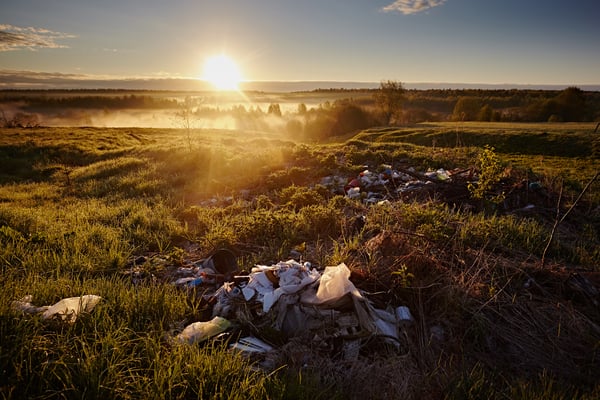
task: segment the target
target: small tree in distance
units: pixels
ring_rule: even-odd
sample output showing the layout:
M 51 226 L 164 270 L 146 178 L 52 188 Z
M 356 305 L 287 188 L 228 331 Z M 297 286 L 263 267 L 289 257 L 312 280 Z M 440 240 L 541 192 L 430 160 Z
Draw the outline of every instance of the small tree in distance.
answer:
M 476 97 L 462 96 L 457 101 L 453 110 L 452 119 L 455 121 L 473 121 L 478 119 L 478 115 L 482 107 L 480 99 Z
M 374 94 L 375 101 L 383 116 L 385 124 L 390 125 L 393 118 L 396 115 L 401 111 L 404 99 L 405 90 L 401 82 L 390 80 L 380 82 L 379 90 Z
M 268 114 L 272 114 L 276 116 L 281 117 L 282 115 L 281 109 L 279 104 L 277 103 L 271 103 L 269 106 L 268 110 Z
M 196 117 L 194 113 L 194 100 L 190 96 L 186 96 L 182 104 L 179 105 L 178 110 L 175 114 L 175 121 L 179 127 L 185 130 L 187 138 L 189 150 L 192 151 L 192 130 L 195 126 Z

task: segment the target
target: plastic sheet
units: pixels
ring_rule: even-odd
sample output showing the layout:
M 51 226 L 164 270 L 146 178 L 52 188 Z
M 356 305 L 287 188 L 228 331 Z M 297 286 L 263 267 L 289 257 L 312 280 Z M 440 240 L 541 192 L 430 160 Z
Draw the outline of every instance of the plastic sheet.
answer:
M 96 295 L 83 295 L 85 296 L 67 298 L 63 299 L 51 306 L 42 314 L 42 318 L 45 319 L 51 318 L 57 316 L 63 320 L 67 320 L 74 322 L 80 313 L 92 311 L 102 298 Z
M 31 304 L 32 296 L 29 295 L 18 301 L 13 302 L 13 308 L 26 313 L 42 313 L 42 319 L 48 319 L 58 317 L 63 320 L 74 322 L 82 312 L 91 312 L 100 301 L 102 298 L 96 295 L 85 295 L 78 297 L 65 298 L 50 306 L 37 307 Z
M 314 304 L 321 305 L 332 304 L 338 301 L 346 294 L 358 291 L 354 285 L 349 279 L 351 273 L 347 266 L 343 263 L 335 266 L 326 267 L 324 272 L 320 279 L 318 288 L 316 292 L 312 291 L 306 291 L 302 296 L 302 302 L 306 304 Z
M 196 322 L 189 325 L 179 334 L 176 337 L 177 341 L 190 344 L 202 342 L 225 331 L 231 327 L 230 321 L 222 317 L 216 316 L 211 321 Z

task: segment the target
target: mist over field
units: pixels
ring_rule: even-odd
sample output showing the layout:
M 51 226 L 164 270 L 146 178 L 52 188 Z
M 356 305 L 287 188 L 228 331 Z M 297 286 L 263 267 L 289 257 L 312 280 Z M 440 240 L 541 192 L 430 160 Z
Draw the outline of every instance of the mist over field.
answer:
M 159 128 L 181 128 L 188 124 L 180 117 L 183 108 L 192 113 L 188 122 L 190 128 L 225 129 L 254 129 L 271 131 L 284 129 L 287 122 L 293 118 L 292 114 L 297 112 L 299 104 L 303 104 L 307 109 L 318 108 L 322 102 L 327 102 L 328 97 L 321 94 L 298 96 L 264 93 L 248 95 L 238 92 L 225 94 L 212 92 L 201 93 L 195 92 L 166 92 L 84 91 L 79 90 L 55 92 L 31 92 L 25 91 L 5 92 L 4 101 L 0 100 L 0 109 L 5 116 L 26 115 L 40 125 L 52 127 L 64 126 L 123 127 Z M 273 105 L 277 105 L 277 112 L 268 111 Z M 38 101 L 43 98 L 43 105 Z
M 401 84 L 398 99 L 392 114 L 388 113 L 378 97 L 379 89 L 325 89 L 291 92 L 271 92 L 232 90 L 228 91 L 208 91 L 84 90 L 0 90 L 0 115 L 3 127 L 69 126 L 210 129 L 221 129 L 286 133 L 298 139 L 318 140 L 327 137 L 346 134 L 373 126 L 402 125 L 424 122 L 470 121 L 519 122 L 591 122 L 600 119 L 600 92 L 583 90 L 577 86 L 560 90 L 472 89 L 429 89 L 425 90 L 407 89 Z

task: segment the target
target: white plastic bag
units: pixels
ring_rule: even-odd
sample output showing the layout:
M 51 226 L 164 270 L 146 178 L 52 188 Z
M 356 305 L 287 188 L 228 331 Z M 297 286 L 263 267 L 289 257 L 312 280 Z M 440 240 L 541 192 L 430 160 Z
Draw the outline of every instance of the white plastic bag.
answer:
M 18 301 L 14 301 L 12 304 L 14 309 L 27 313 L 32 314 L 42 313 L 42 319 L 48 319 L 57 316 L 61 318 L 63 321 L 74 322 L 80 313 L 85 312 L 91 312 L 102 298 L 96 295 L 84 295 L 80 297 L 73 297 L 63 299 L 53 305 L 37 307 L 31 304 L 32 298 L 30 294 Z
M 84 295 L 80 297 L 72 297 L 63 299 L 51 306 L 43 312 L 42 317 L 44 320 L 58 315 L 62 320 L 67 320 L 71 322 L 75 321 L 78 315 L 82 312 L 90 312 L 99 302 L 102 298 L 96 295 Z
M 309 291 L 302 294 L 302 302 L 308 304 L 318 304 L 316 305 L 330 304 L 334 303 L 348 293 L 357 292 L 357 289 L 349 279 L 351 273 L 347 266 L 343 263 L 339 264 L 340 265 L 327 267 L 324 272 L 319 281 L 319 285 L 316 293 Z
M 337 300 L 346 294 L 354 290 L 355 286 L 349 279 L 351 273 L 347 266 L 343 263 L 333 267 L 326 267 L 325 271 L 322 276 L 319 285 L 316 296 L 321 303 L 329 301 L 333 301 Z

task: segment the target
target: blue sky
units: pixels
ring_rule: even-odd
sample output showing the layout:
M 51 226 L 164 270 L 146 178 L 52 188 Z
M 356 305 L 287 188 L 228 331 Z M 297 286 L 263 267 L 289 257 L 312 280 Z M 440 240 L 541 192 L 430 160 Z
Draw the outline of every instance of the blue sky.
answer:
M 345 81 L 376 82 L 389 79 L 405 82 L 437 82 L 583 85 L 600 83 L 600 0 L 398 0 L 216 0 L 210 1 L 148 0 L 8 0 L 0 3 L 0 71 L 17 75 L 25 72 L 50 76 L 80 76 L 111 79 L 124 78 L 201 77 L 203 61 L 210 55 L 225 53 L 237 63 L 244 79 L 266 81 Z

